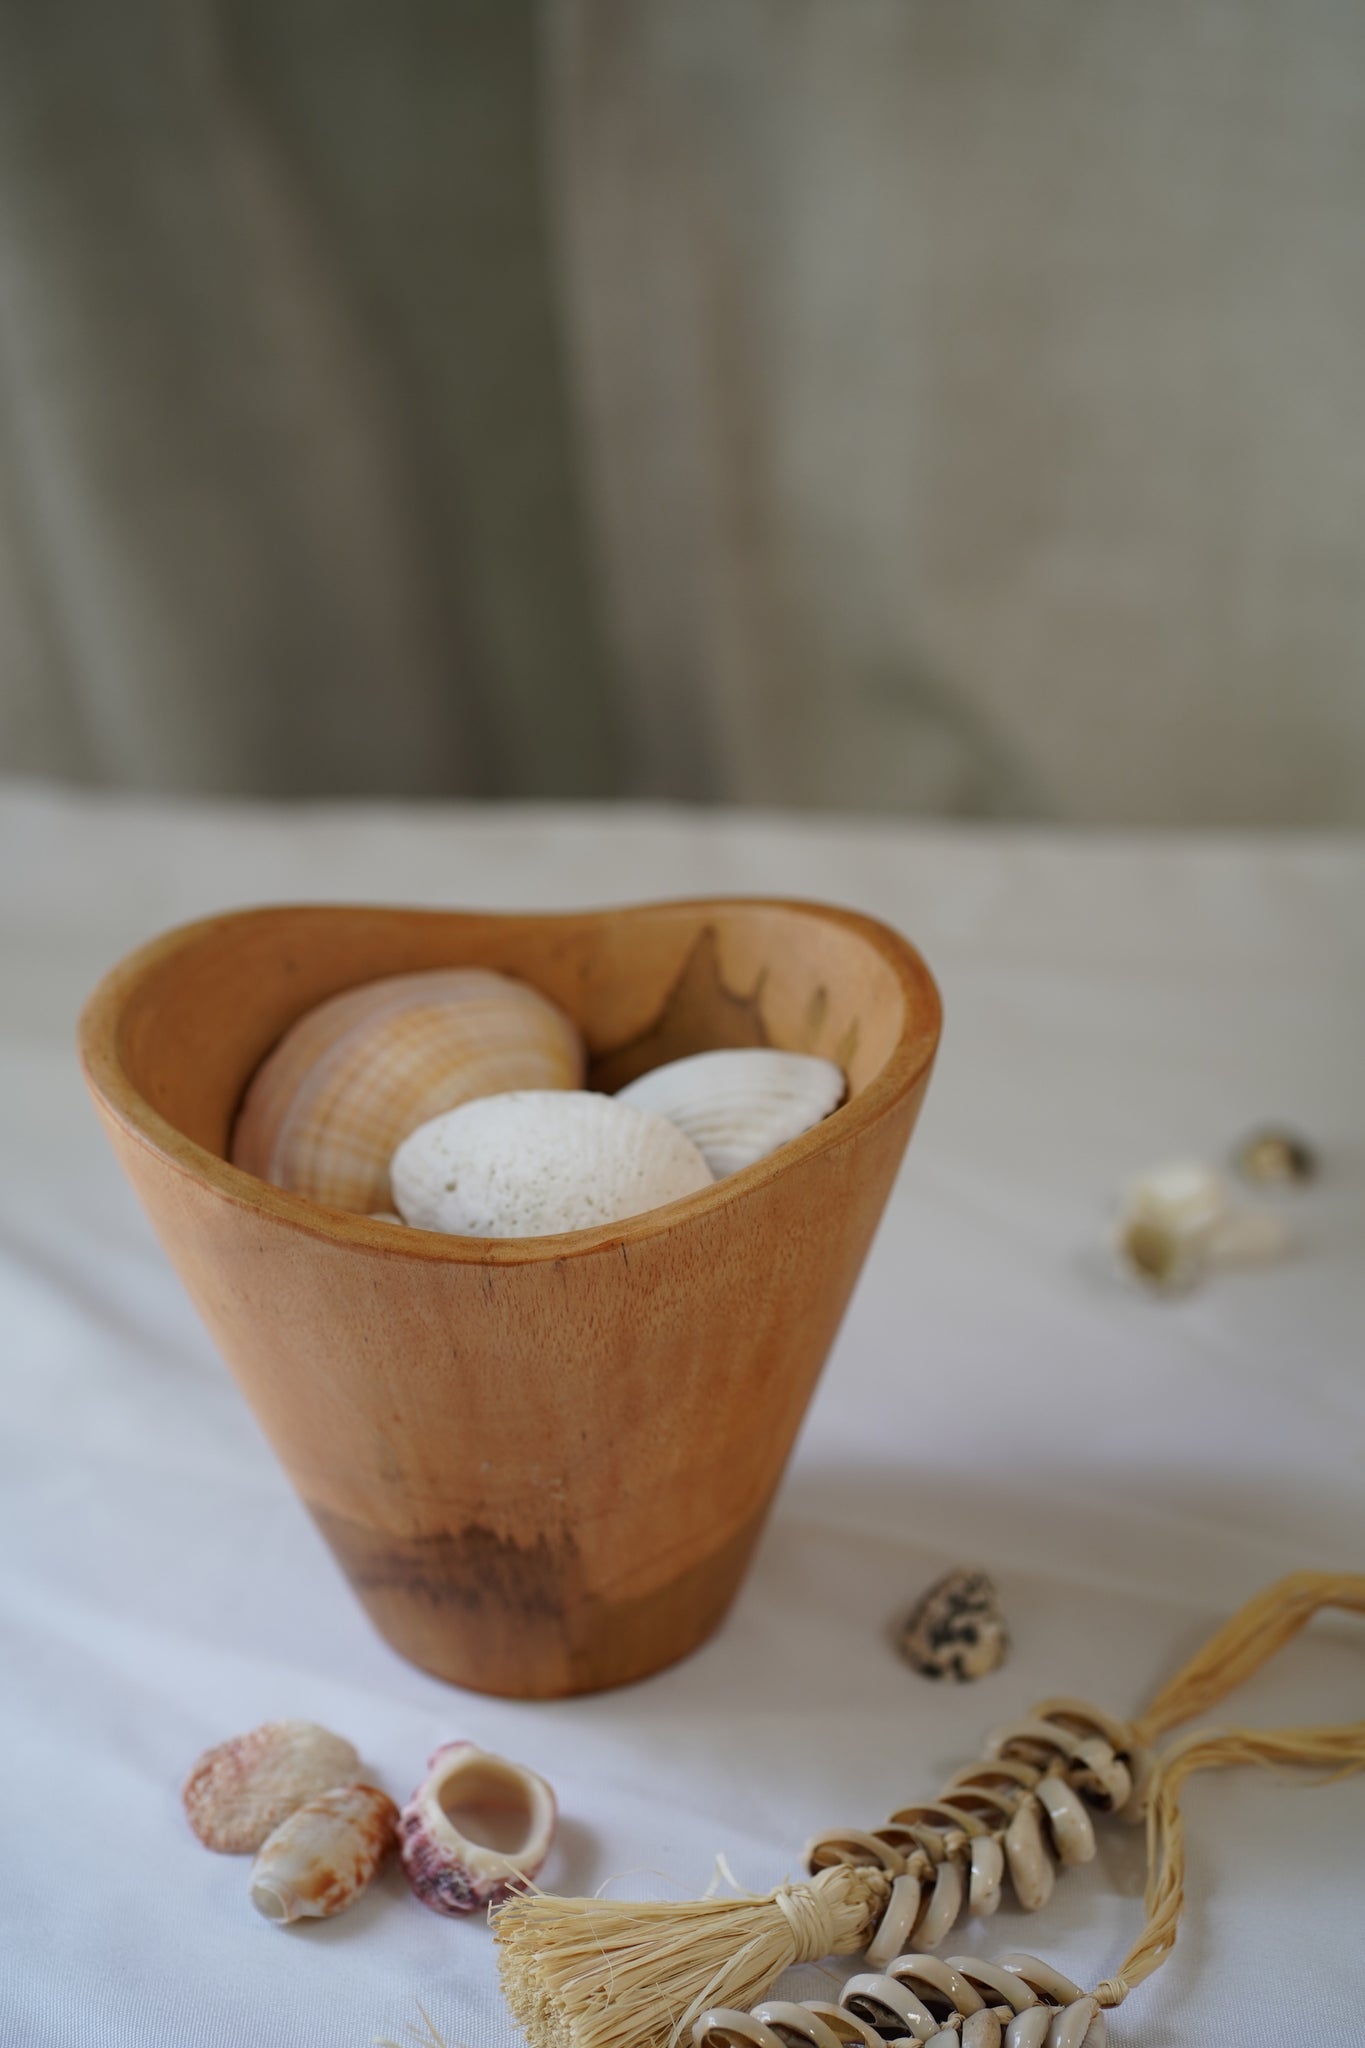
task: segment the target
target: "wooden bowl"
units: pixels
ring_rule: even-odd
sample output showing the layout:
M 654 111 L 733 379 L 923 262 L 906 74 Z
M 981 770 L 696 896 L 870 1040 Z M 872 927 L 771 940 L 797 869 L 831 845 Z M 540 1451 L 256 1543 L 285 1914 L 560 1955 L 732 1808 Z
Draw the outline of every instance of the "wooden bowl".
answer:
M 941 1022 L 937 989 L 914 949 L 885 925 L 847 911 L 796 901 L 720 899 L 565 915 L 487 915 L 339 906 L 272 907 L 211 918 L 157 938 L 114 969 L 88 1002 L 79 1033 L 85 1072 L 113 1146 L 179 1274 L 303 1500 L 382 1635 L 409 1660 L 461 1686 L 526 1698 L 590 1691 L 642 1677 L 688 1652 L 716 1627 L 735 1594 L 904 1151 L 929 1076 Z M 251 1073 L 296 1017 L 345 987 L 399 972 L 472 963 L 532 982 L 574 1016 L 591 1049 L 590 1085 L 611 1090 L 658 1063 L 710 1047 L 767 1044 L 829 1055 L 849 1074 L 849 1100 L 823 1123 L 773 1156 L 684 1200 L 609 1226 L 535 1239 L 481 1240 L 405 1230 L 288 1195 L 225 1162 L 231 1124 Z

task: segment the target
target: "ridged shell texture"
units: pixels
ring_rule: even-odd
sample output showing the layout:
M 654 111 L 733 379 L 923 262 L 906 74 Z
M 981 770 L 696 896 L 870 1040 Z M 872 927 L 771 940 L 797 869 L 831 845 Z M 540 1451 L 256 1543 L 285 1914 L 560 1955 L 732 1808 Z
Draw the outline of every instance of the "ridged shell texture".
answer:
M 767 1048 L 706 1051 L 653 1069 L 622 1089 L 614 1099 L 667 1117 L 694 1140 L 717 1179 L 744 1169 L 819 1123 L 842 1101 L 846 1087 L 844 1073 L 833 1062 L 813 1056 Z
M 576 1089 L 583 1079 L 585 1051 L 572 1020 L 533 988 L 487 969 L 469 968 L 394 976 L 345 991 L 308 1012 L 288 1031 L 251 1080 L 233 1133 L 231 1162 L 271 1183 L 336 1208 L 365 1213 L 391 1208 L 389 1163 L 396 1146 L 418 1126 L 466 1101 L 506 1091 Z

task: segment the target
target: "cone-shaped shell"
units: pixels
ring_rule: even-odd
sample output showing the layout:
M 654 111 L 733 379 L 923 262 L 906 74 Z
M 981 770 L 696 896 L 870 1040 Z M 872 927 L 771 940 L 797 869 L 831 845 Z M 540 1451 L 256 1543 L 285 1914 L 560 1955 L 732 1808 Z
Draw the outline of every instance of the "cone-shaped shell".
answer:
M 610 1097 L 587 1092 L 524 1092 L 504 1094 L 465 1104 L 412 1132 L 391 1161 L 394 1198 L 405 1221 L 419 1228 L 478 1237 L 538 1236 L 606 1224 L 673 1201 L 711 1185 L 712 1175 L 698 1148 L 670 1121 Z
M 251 1873 L 251 1901 L 264 1916 L 282 1924 L 300 1919 L 331 1917 L 347 1908 L 368 1884 L 397 1842 L 398 1808 L 382 1790 L 360 1783 L 335 1788 L 306 1802 L 276 1829 L 259 1851 Z
M 557 1816 L 556 1797 L 547 1782 L 528 1769 L 462 1740 L 444 1745 L 431 1756 L 428 1775 L 403 1810 L 400 1822 L 400 1853 L 412 1890 L 431 1910 L 452 1916 L 472 1912 L 506 1896 L 516 1883 L 535 1877 L 553 1841 Z
M 202 1753 L 182 1789 L 183 1804 L 192 1829 L 206 1847 L 224 1853 L 254 1853 L 295 1809 L 312 1797 L 355 1776 L 360 1760 L 351 1743 L 308 1721 L 287 1720 L 268 1723 Z
M 231 1162 L 264 1180 L 333 1207 L 364 1213 L 390 1208 L 389 1161 L 398 1142 L 420 1125 L 465 1101 L 507 1090 L 577 1088 L 583 1079 L 585 1052 L 573 1022 L 535 989 L 488 969 L 456 969 L 394 976 L 343 992 L 300 1017 L 258 1069 L 248 1088 L 232 1137 Z
M 620 1091 L 616 1099 L 667 1117 L 688 1135 L 699 1148 L 716 1179 L 743 1169 L 816 1125 L 838 1105 L 846 1091 L 845 1075 L 831 1060 L 766 1048 L 706 1051 L 651 1070 Z

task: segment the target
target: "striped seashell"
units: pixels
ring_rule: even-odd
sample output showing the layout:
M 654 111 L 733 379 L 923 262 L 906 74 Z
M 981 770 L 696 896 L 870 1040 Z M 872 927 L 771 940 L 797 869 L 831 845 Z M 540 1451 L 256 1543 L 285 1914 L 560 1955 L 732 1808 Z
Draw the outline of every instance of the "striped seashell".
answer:
M 274 1184 L 330 1206 L 364 1214 L 393 1208 L 388 1167 L 395 1148 L 413 1129 L 468 1100 L 514 1089 L 575 1089 L 582 1081 L 586 1054 L 575 1026 L 552 1002 L 525 984 L 489 970 L 470 968 L 399 975 L 350 989 L 309 1011 L 292 1026 L 252 1078 L 232 1135 L 231 1163 Z
M 669 1203 L 710 1185 L 713 1177 L 698 1148 L 669 1120 L 598 1093 L 525 1091 L 465 1104 L 412 1132 L 393 1156 L 392 1181 L 397 1208 L 410 1225 L 427 1230 L 479 1237 L 514 1237 L 553 1234 L 605 1224 Z
M 744 1169 L 819 1123 L 842 1102 L 846 1088 L 844 1073 L 833 1062 L 813 1056 L 767 1048 L 713 1050 L 680 1059 L 649 1071 L 619 1091 L 616 1099 L 669 1118 L 695 1142 L 717 1179 Z
M 328 1918 L 346 1909 L 369 1883 L 398 1841 L 398 1808 L 380 1789 L 358 1782 L 321 1793 L 295 1810 L 267 1839 L 256 1858 L 251 1875 L 251 1901 L 258 1911 L 279 1925 L 305 1918 Z

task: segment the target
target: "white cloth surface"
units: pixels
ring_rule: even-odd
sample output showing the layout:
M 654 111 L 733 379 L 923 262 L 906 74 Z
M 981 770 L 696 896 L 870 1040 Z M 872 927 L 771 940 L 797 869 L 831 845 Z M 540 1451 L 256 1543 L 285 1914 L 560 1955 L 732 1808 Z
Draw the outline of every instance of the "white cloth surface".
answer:
M 1133 1713 L 1233 1606 L 1291 1567 L 1365 1568 L 1362 1224 L 1365 1220 L 1365 844 L 1345 839 L 1119 839 L 665 811 L 195 807 L 13 786 L 0 795 L 0 1518 L 0 1741 L 6 1787 L 0 1877 L 0 2043 L 33 2048 L 362 2048 L 429 2013 L 451 2046 L 510 2048 L 517 2036 L 499 1997 L 489 1929 L 430 1915 L 392 1872 L 338 1921 L 280 1932 L 250 1908 L 244 1862 L 201 1850 L 179 1812 L 179 1781 L 201 1748 L 270 1717 L 315 1717 L 348 1736 L 400 1801 L 439 1741 L 461 1734 L 534 1765 L 557 1786 L 565 1820 L 542 1881 L 555 1890 L 696 1895 L 723 1849 L 740 1883 L 758 1890 L 797 1870 L 806 1834 L 838 1820 L 869 1827 L 976 1754 L 989 1727 L 1057 1690 Z M 618 1693 L 560 1703 L 512 1704 L 461 1693 L 403 1664 L 371 1630 L 271 1456 L 119 1174 L 80 1083 L 72 1041 L 78 1005 L 106 966 L 154 931 L 223 906 L 315 897 L 529 909 L 719 891 L 812 894 L 881 914 L 920 943 L 945 992 L 945 1041 L 919 1129 L 741 1598 L 717 1639 L 675 1669 Z M 1291 2038 L 1344 2048 L 1365 2036 L 1365 1778 L 1311 1790 L 1240 1770 L 1194 1781 L 1188 1795 L 1189 1907 L 1176 1956 L 1111 2019 L 1111 2040 L 1167 2048 Z M 1274 1115 L 1321 1143 L 1321 1182 L 1281 1201 L 1302 1239 L 1297 1257 L 1165 1303 L 1125 1289 L 1103 1249 L 1110 1195 L 1136 1167 L 1175 1153 L 1219 1154 L 1250 1125 Z M 1140 1834 L 1106 1826 L 1097 1865 L 1062 1875 L 1047 1911 L 962 1926 L 950 1949 L 1037 1951 L 1088 1984 L 1114 1970 L 1140 1925 Z M 897 1660 L 887 1628 L 924 1584 L 957 1562 L 981 1562 L 999 1578 L 1016 1640 L 1011 1661 L 979 1685 L 940 1692 Z M 1342 1619 L 1317 1624 L 1216 1717 L 1276 1724 L 1365 1716 L 1365 1631 Z

